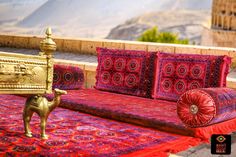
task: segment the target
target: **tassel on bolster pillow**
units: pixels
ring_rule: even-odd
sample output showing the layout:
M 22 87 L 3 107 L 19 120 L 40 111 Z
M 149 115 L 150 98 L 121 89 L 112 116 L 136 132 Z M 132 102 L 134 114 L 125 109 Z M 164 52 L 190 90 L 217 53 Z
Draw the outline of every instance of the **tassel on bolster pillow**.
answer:
M 236 90 L 235 90 L 228 88 L 224 88 L 220 87 L 222 88 L 206 88 L 196 89 L 190 90 L 184 93 L 179 99 L 177 103 L 177 113 L 182 122 L 189 127 L 193 127 L 194 128 L 198 127 L 202 127 L 232 119 L 236 117 Z

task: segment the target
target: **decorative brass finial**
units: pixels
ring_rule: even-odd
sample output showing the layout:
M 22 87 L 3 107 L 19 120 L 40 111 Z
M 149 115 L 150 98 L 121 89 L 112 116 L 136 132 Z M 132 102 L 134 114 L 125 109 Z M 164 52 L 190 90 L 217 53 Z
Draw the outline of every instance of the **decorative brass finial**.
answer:
M 50 27 L 49 26 L 46 30 L 47 39 L 48 38 L 50 38 L 52 34 L 52 32 Z
M 44 40 L 40 42 L 40 48 L 43 53 L 44 54 L 49 55 L 53 54 L 51 53 L 56 50 L 56 44 L 52 39 L 51 37 L 52 33 L 51 29 L 52 28 L 48 27 L 45 33 L 46 35 L 46 39 L 44 39 Z

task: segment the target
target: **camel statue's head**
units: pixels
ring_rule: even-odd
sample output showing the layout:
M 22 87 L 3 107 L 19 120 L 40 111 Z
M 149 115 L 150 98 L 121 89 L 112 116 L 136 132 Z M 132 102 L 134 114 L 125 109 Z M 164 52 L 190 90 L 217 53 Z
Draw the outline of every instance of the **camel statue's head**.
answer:
M 58 89 L 56 89 L 58 88 L 54 89 L 55 94 L 58 95 L 62 95 L 67 94 L 67 91 Z

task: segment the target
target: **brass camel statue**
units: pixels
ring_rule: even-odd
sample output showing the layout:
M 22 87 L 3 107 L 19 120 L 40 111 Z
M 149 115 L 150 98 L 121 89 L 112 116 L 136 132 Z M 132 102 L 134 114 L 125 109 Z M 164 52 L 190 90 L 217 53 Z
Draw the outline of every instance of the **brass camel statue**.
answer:
M 67 92 L 63 90 L 55 89 L 54 92 L 54 98 L 53 100 L 49 102 L 46 98 L 40 95 L 33 96 L 28 98 L 26 101 L 23 113 L 24 127 L 25 131 L 25 135 L 28 137 L 32 137 L 32 133 L 30 130 L 30 126 L 29 124 L 31 120 L 31 118 L 34 112 L 35 112 L 39 115 L 41 122 L 40 126 L 41 130 L 41 138 L 43 139 L 47 139 L 48 137 L 45 132 L 46 125 L 48 116 L 49 116 L 50 112 L 51 112 L 60 104 L 61 96 L 61 95 L 66 94 L 67 94 Z

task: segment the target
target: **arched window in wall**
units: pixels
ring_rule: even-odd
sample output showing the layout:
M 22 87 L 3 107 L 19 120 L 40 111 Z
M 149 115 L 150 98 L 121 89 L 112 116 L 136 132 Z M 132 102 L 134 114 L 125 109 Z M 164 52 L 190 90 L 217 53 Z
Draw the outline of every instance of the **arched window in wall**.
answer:
M 222 26 L 222 20 L 221 16 L 218 16 L 218 28 L 221 28 Z

